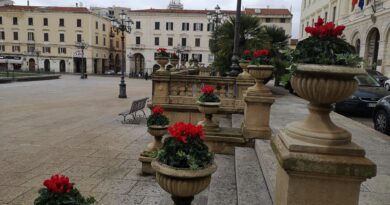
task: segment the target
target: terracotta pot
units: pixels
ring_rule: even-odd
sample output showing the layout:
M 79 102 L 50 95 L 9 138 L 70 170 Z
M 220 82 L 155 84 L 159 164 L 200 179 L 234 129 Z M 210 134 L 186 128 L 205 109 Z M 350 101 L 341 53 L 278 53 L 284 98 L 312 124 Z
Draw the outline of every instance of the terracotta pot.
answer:
M 253 77 L 249 74 L 247 66 L 248 68 L 250 61 L 248 60 L 241 60 L 239 61 L 239 65 L 243 70 L 243 72 L 239 74 L 239 76 L 237 77 L 242 78 L 251 78 Z
M 145 151 L 155 151 L 159 149 L 163 146 L 162 139 L 162 138 L 166 133 L 167 135 L 167 130 L 168 126 L 148 126 L 148 131 L 153 137 L 154 135 L 154 142 L 151 143 L 147 145 L 147 147 Z
M 247 67 L 250 75 L 255 78 L 256 82 L 256 84 L 248 89 L 248 92 L 261 93 L 271 95 L 271 93 L 269 89 L 264 85 L 264 80 L 265 80 L 271 77 L 273 72 L 273 66 L 271 65 L 250 65 Z
M 213 123 L 212 117 L 213 119 L 213 114 L 216 114 L 218 111 L 220 107 L 221 103 L 219 102 L 203 102 L 197 101 L 198 107 L 198 109 L 200 112 L 205 114 L 205 119 L 199 122 L 198 121 L 198 125 L 202 125 L 205 131 L 218 131 L 220 130 L 219 125 L 214 122 Z
M 172 167 L 161 163 L 156 160 L 152 161 L 152 166 L 156 173 L 156 179 L 161 188 L 171 194 L 174 201 L 176 205 L 180 204 L 186 205 L 190 205 L 195 195 L 201 192 L 206 189 L 209 185 L 211 180 L 211 175 L 217 170 L 217 166 L 213 163 L 207 167 L 199 170 L 183 169 Z
M 295 74 L 291 80 L 291 85 L 298 95 L 310 102 L 308 106 L 310 112 L 306 119 L 302 122 L 297 122 L 287 125 L 287 133 L 292 137 L 306 142 L 323 145 L 343 145 L 351 143 L 351 134 L 346 130 L 335 125 L 331 120 L 329 114 L 332 109 L 331 104 L 341 101 L 353 94 L 357 88 L 358 84 L 354 78 L 356 75 L 360 75 L 365 73 L 364 69 L 342 66 L 337 66 L 311 65 L 305 64 L 303 65 L 299 65 Z
M 165 68 L 165 67 L 169 62 L 169 58 L 167 57 L 157 57 L 156 60 L 159 65 L 160 65 L 160 69 L 155 72 L 160 73 L 164 73 L 168 72 Z

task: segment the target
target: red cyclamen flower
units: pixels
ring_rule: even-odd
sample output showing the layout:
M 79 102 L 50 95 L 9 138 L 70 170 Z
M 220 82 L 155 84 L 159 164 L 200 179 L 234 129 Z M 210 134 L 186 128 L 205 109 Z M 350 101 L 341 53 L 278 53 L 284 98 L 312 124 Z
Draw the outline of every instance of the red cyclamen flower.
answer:
M 270 52 L 268 50 L 264 49 L 262 50 L 258 50 L 254 52 L 253 56 L 256 58 L 260 57 L 269 56 L 270 54 Z
M 308 33 L 312 35 L 310 36 L 322 38 L 330 36 L 331 37 L 335 37 L 335 38 L 342 35 L 345 28 L 345 26 L 341 25 L 336 27 L 336 26 L 333 22 L 329 22 L 325 24 L 323 19 L 319 17 L 314 27 L 306 27 L 305 30 Z
M 205 85 L 202 89 L 202 93 L 207 95 L 210 94 L 214 93 L 214 89 L 215 91 L 214 87 L 207 85 Z
M 251 51 L 249 50 L 244 50 L 244 55 L 250 55 L 251 53 Z
M 187 138 L 194 138 L 199 137 L 199 139 L 203 140 L 204 138 L 203 127 L 199 125 L 197 126 L 194 125 L 190 123 L 187 124 L 183 122 L 179 122 L 168 128 L 168 131 L 171 135 L 176 141 L 181 142 L 186 144 L 187 142 Z
M 73 184 L 69 182 L 69 178 L 67 176 L 59 175 L 54 175 L 49 179 L 45 180 L 43 184 L 48 190 L 49 191 L 55 193 L 69 193 L 72 189 Z
M 152 109 L 152 113 L 155 114 L 160 114 L 164 113 L 164 109 L 160 107 L 156 107 Z

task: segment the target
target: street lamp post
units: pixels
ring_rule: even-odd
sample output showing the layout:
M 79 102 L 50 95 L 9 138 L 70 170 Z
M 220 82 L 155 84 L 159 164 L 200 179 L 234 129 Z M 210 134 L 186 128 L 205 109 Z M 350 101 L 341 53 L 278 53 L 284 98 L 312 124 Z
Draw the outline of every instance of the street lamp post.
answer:
M 234 46 L 232 59 L 231 71 L 229 74 L 230 76 L 235 77 L 240 73 L 239 58 L 239 50 L 240 32 L 240 26 L 241 8 L 241 0 L 237 0 L 237 5 L 235 22 L 234 41 Z
M 118 35 L 121 31 L 122 35 L 121 38 L 122 46 L 121 55 L 122 53 L 121 72 L 121 80 L 119 86 L 120 90 L 119 91 L 119 98 L 127 98 L 126 90 L 126 86 L 124 78 L 125 78 L 125 53 L 124 55 L 125 43 L 124 41 L 125 37 L 125 32 L 127 33 L 131 33 L 131 25 L 133 24 L 132 20 L 128 17 L 127 16 L 123 9 L 122 11 L 119 15 L 119 20 L 112 16 L 111 18 L 111 22 L 113 26 L 113 29 Z
M 81 60 L 81 79 L 87 79 L 86 70 L 84 69 L 86 69 L 84 65 L 84 49 L 86 49 L 90 46 L 83 40 L 79 41 L 81 42 L 76 42 L 76 46 L 79 50 L 80 48 L 82 53 Z
M 179 44 L 175 47 L 174 48 L 175 52 L 178 54 L 179 58 L 179 65 L 176 66 L 179 66 L 180 69 L 180 67 L 181 60 L 183 60 L 181 56 L 181 55 L 184 51 L 183 45 L 182 47 L 181 44 Z
M 225 13 L 222 12 L 218 4 L 215 8 L 215 10 L 207 13 L 207 17 L 210 24 L 211 23 L 213 26 L 213 30 L 219 26 L 219 24 L 221 24 L 225 17 L 226 16 Z

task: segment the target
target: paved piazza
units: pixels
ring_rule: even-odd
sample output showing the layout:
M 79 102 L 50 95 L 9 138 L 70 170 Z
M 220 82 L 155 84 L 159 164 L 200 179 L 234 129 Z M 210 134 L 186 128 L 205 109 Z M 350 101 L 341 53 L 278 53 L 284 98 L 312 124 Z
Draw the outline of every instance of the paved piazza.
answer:
M 132 101 L 144 97 L 151 97 L 151 81 L 132 79 L 127 79 L 127 89 L 128 99 L 117 99 L 118 91 L 119 77 L 96 77 L 92 76 L 87 80 L 80 80 L 78 76 L 66 75 L 59 80 L 29 82 L 5 84 L 0 84 L 0 204 L 25 204 L 31 205 L 37 196 L 37 191 L 42 185 L 43 180 L 53 174 L 58 173 L 70 176 L 82 193 L 93 196 L 102 201 L 98 204 L 124 204 L 151 204 L 158 203 L 163 193 L 152 177 L 138 176 L 140 164 L 137 159 L 141 151 L 151 139 L 147 134 L 145 124 L 137 125 L 122 125 L 118 113 L 128 109 Z

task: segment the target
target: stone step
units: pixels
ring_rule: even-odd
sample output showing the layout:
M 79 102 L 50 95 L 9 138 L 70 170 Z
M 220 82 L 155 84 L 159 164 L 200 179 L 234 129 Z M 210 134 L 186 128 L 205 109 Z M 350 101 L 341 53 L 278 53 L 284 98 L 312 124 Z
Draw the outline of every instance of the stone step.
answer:
M 235 150 L 235 167 L 236 173 L 237 193 L 237 197 L 238 205 L 272 205 L 272 200 L 261 169 L 256 154 L 255 150 L 251 148 L 243 148 L 237 147 Z
M 216 172 L 212 176 L 211 182 L 209 188 L 208 200 L 207 205 L 237 205 L 237 194 L 236 179 L 234 167 L 234 156 L 230 155 L 221 155 L 215 154 L 215 160 L 217 164 L 218 168 Z
M 276 172 L 278 163 L 276 158 L 272 150 L 269 140 L 256 140 L 255 143 L 255 149 L 258 160 L 259 163 L 267 185 L 268 189 L 271 194 L 272 201 L 274 201 L 274 197 L 276 182 Z

